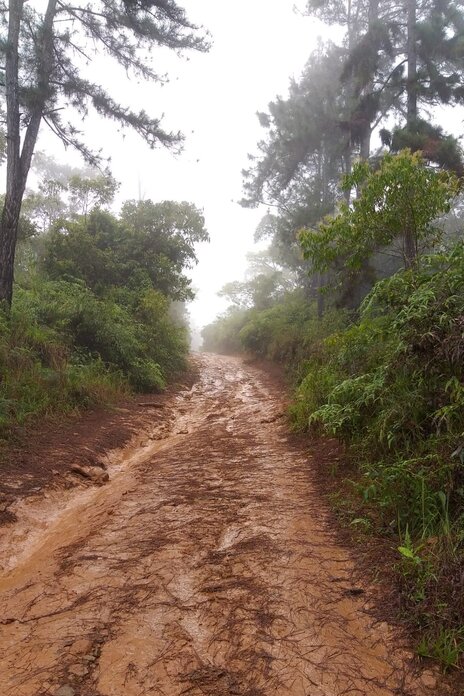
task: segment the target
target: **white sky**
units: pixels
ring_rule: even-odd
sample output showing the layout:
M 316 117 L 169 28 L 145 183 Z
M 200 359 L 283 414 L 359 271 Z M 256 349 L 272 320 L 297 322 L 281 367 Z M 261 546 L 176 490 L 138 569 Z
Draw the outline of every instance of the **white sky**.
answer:
M 237 0 L 233 3 L 216 0 L 178 0 L 192 21 L 206 27 L 212 35 L 213 47 L 208 54 L 187 53 L 183 59 L 167 49 L 158 49 L 154 54 L 153 67 L 161 74 L 168 73 L 170 82 L 161 86 L 132 80 L 108 58 L 97 57 L 87 69 L 89 78 L 102 84 L 117 100 L 137 110 L 142 108 L 155 117 L 165 114 L 163 125 L 166 130 L 182 131 L 187 137 L 183 154 L 176 157 L 163 148 L 152 150 L 136 135 L 127 130 L 123 135 L 112 122 L 90 115 L 81 126 L 85 141 L 111 158 L 110 167 L 117 180 L 121 182 L 118 204 L 127 199 L 150 198 L 155 201 L 170 199 L 191 202 L 203 210 L 211 242 L 198 248 L 199 264 L 191 274 L 198 297 L 189 307 L 193 328 L 198 330 L 226 308 L 227 302 L 215 295 L 225 282 L 242 278 L 246 267 L 245 255 L 253 246 L 254 231 L 265 210 L 244 210 L 236 203 L 242 196 L 241 170 L 247 166 L 247 154 L 255 152 L 257 142 L 264 134 L 255 113 L 266 110 L 268 103 L 278 95 L 286 96 L 291 76 L 298 78 L 319 37 L 331 38 L 332 30 L 294 10 L 295 4 L 304 7 L 304 0 Z M 80 163 L 77 154 L 63 148 L 49 132 L 43 130 L 37 147 L 54 156 L 58 162 Z M 459 134 L 462 129 L 462 110 L 443 111 L 438 119 L 447 130 Z M 34 0 L 39 6 L 43 0 Z
M 208 54 L 190 53 L 183 59 L 164 49 L 155 54 L 155 68 L 169 73 L 170 82 L 162 87 L 128 80 L 127 76 L 111 62 L 99 59 L 92 64 L 93 79 L 103 82 L 115 97 L 135 108 L 143 108 L 153 116 L 165 115 L 165 129 L 180 130 L 187 136 L 184 151 L 178 158 L 163 149 L 150 150 L 134 133 L 119 134 L 113 123 L 90 117 L 83 125 L 87 142 L 101 148 L 111 159 L 110 166 L 114 175 L 121 183 L 120 200 L 143 197 L 156 201 L 166 199 L 191 201 L 204 211 L 211 242 L 198 249 L 200 261 L 192 275 L 198 298 L 189 306 L 193 326 L 199 327 L 209 322 L 225 307 L 225 302 L 215 295 L 225 282 L 242 277 L 245 267 L 245 253 L 251 249 L 254 230 L 265 210 L 244 210 L 235 202 L 241 198 L 241 169 L 247 166 L 247 153 L 255 151 L 257 141 L 264 135 L 256 117 L 278 93 L 285 96 L 291 75 L 298 77 L 317 40 L 321 27 L 317 22 L 294 11 L 295 0 L 236 0 L 232 3 L 215 0 L 179 0 L 191 20 L 208 28 L 215 43 Z M 77 160 L 44 132 L 39 143 L 39 148 L 53 154 L 58 161 Z

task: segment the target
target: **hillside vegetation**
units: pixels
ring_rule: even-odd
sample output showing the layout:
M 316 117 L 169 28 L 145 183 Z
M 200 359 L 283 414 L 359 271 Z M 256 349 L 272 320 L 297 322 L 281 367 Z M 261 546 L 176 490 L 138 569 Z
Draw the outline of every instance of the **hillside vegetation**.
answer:
M 189 340 L 184 304 L 193 295 L 185 271 L 196 261 L 194 244 L 207 239 L 203 217 L 195 207 L 186 203 L 126 202 L 118 216 L 104 210 L 115 191 L 111 178 L 84 172 L 78 177 L 75 173 L 64 182 L 46 178 L 37 192 L 31 192 L 25 201 L 16 269 L 17 280 L 11 312 L 0 314 L 0 354 L 2 377 L 0 388 L 0 434 L 5 438 L 13 426 L 41 416 L 68 412 L 93 405 L 107 405 L 135 391 L 150 392 L 164 389 L 168 381 L 185 369 Z M 52 165 L 57 178 L 61 168 Z
M 305 12 L 339 32 L 334 42 L 319 43 L 298 80 L 292 79 L 287 97 L 277 97 L 259 117 L 263 133 L 244 173 L 244 207 L 267 206 L 267 212 L 256 232 L 256 241 L 269 247 L 251 255 L 246 280 L 228 283 L 221 293 L 232 301 L 228 312 L 203 331 L 205 350 L 243 352 L 283 363 L 294 382 L 294 401 L 291 411 L 294 427 L 312 436 L 333 436 L 345 445 L 346 456 L 329 488 L 337 487 L 333 503 L 369 555 L 372 534 L 395 555 L 394 568 L 400 593 L 400 613 L 416 630 L 418 655 L 436 658 L 445 668 L 462 667 L 464 648 L 464 259 L 462 191 L 463 154 L 455 133 L 446 133 L 436 119 L 463 103 L 463 9 L 457 2 L 323 2 L 306 0 Z M 335 472 L 321 472 L 327 479 Z
M 317 291 L 299 286 L 291 290 L 273 269 L 274 295 L 258 307 L 260 275 L 225 289 L 233 303 L 226 314 L 204 329 L 204 350 L 249 354 L 281 363 L 287 370 L 294 386 L 294 399 L 290 414 L 295 428 L 316 436 L 333 435 L 346 445 L 347 478 L 333 500 L 337 510 L 367 546 L 372 533 L 383 535 L 396 552 L 396 572 L 403 599 L 402 612 L 419 632 L 417 653 L 438 659 L 445 667 L 457 666 L 464 651 L 464 604 L 462 588 L 464 569 L 464 244 L 460 234 L 450 233 L 450 215 L 459 215 L 459 182 L 453 175 L 429 166 L 418 153 L 407 151 L 387 156 L 372 168 L 362 161 L 342 183 L 343 188 L 359 186 L 357 198 L 341 203 L 337 212 L 314 229 L 302 229 L 298 235 L 303 252 L 317 278 L 323 274 L 326 288 Z M 401 229 L 409 220 L 417 252 L 412 262 L 398 256 L 397 271 L 375 278 L 375 255 L 402 248 Z M 360 277 L 371 287 L 360 293 Z

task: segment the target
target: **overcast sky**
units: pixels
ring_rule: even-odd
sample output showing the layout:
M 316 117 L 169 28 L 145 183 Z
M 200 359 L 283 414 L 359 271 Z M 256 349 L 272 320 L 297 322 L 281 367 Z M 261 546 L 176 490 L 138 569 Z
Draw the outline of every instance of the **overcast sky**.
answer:
M 90 117 L 83 125 L 87 141 L 110 155 L 113 174 L 121 183 L 120 200 L 143 197 L 156 201 L 166 199 L 191 201 L 203 210 L 212 242 L 199 248 L 199 263 L 192 276 L 198 292 L 196 301 L 189 306 L 192 320 L 197 327 L 208 323 L 224 306 L 224 302 L 215 295 L 224 283 L 243 276 L 246 252 L 251 249 L 254 230 L 265 210 L 243 210 L 236 202 L 241 196 L 241 170 L 247 166 L 247 153 L 255 151 L 257 141 L 263 135 L 256 116 L 278 94 L 285 96 L 291 76 L 298 77 L 322 29 L 317 22 L 294 11 L 295 0 L 236 0 L 232 3 L 215 0 L 178 0 L 186 9 L 191 20 L 208 28 L 212 35 L 213 46 L 208 54 L 190 54 L 183 59 L 166 50 L 155 53 L 155 67 L 170 74 L 170 82 L 162 87 L 130 80 L 108 60 L 96 59 L 91 67 L 93 79 L 101 80 L 120 100 L 155 116 L 165 113 L 164 128 L 183 131 L 186 137 L 184 153 L 176 157 L 163 149 L 150 150 L 134 133 L 120 134 L 112 123 Z M 76 162 L 75 156 L 66 152 L 44 133 L 38 145 L 60 160 Z
M 182 131 L 186 139 L 183 154 L 176 156 L 162 148 L 152 150 L 136 135 L 128 130 L 122 135 L 113 123 L 91 114 L 80 126 L 88 143 L 111 158 L 110 168 L 121 185 L 117 205 L 126 199 L 151 198 L 154 202 L 167 199 L 192 202 L 204 211 L 211 242 L 198 248 L 199 263 L 191 275 L 198 297 L 189 307 L 193 325 L 198 329 L 213 319 L 227 304 L 215 295 L 224 283 L 243 277 L 246 265 L 245 255 L 253 246 L 254 231 L 265 210 L 244 210 L 236 203 L 242 196 L 241 170 L 247 166 L 247 154 L 255 152 L 257 142 L 263 135 L 255 112 L 266 110 L 268 103 L 278 95 L 285 96 L 291 77 L 298 78 L 319 37 L 332 38 L 332 30 L 295 10 L 295 4 L 302 9 L 305 0 L 235 0 L 234 4 L 214 0 L 177 0 L 186 9 L 190 20 L 206 27 L 211 33 L 213 45 L 208 54 L 189 53 L 182 59 L 166 48 L 154 52 L 153 67 L 161 73 L 168 73 L 170 80 L 165 86 L 141 83 L 130 77 L 109 58 L 96 57 L 87 69 L 91 79 L 102 83 L 118 101 L 137 110 L 142 108 L 155 117 L 165 114 L 163 124 L 165 130 Z M 50 133 L 42 130 L 38 147 L 62 162 L 79 163 L 78 155 L 64 149 Z M 447 130 L 459 134 L 462 129 L 462 109 L 442 111 L 438 119 Z

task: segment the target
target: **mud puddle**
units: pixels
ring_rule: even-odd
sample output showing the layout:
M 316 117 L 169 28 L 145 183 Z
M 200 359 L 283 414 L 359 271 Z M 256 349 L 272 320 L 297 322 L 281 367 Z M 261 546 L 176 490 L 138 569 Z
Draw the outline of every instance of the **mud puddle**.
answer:
M 259 372 L 236 359 L 204 355 L 200 382 L 176 397 L 171 429 L 160 439 L 148 437 L 136 447 L 126 448 L 113 460 L 111 481 L 103 487 L 72 495 L 51 515 L 44 500 L 37 512 L 37 528 L 24 539 L 17 526 L 0 551 L 4 569 L 0 582 L 0 693 L 9 696 L 120 696 L 165 695 L 310 696 L 439 694 L 433 673 L 414 670 L 412 656 L 387 624 L 378 624 L 365 612 L 369 588 L 353 588 L 353 563 L 347 552 L 335 543 L 311 480 L 307 456 L 287 443 L 280 392 L 263 380 Z

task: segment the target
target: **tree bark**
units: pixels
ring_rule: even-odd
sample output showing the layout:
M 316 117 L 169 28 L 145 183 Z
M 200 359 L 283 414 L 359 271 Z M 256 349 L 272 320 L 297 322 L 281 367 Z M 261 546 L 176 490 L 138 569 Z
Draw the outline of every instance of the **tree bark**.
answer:
M 323 293 L 323 289 L 325 286 L 325 275 L 321 271 L 317 277 L 317 313 L 318 319 L 322 319 L 325 309 L 325 297 Z
M 408 12 L 407 21 L 407 63 L 408 67 L 407 84 L 407 128 L 413 132 L 417 119 L 417 56 L 416 37 L 417 5 L 416 0 L 407 0 L 407 8 Z M 407 225 L 404 232 L 404 248 L 405 264 L 408 269 L 415 265 L 417 254 L 416 234 L 411 225 Z
M 349 175 L 352 173 L 352 150 L 351 137 L 347 144 L 347 146 L 343 157 L 345 168 L 344 174 Z M 349 204 L 351 200 L 351 190 L 347 188 L 344 192 L 345 201 Z
M 415 235 L 413 231 L 406 227 L 404 234 L 404 255 L 405 267 L 409 269 L 414 267 L 417 259 L 417 251 Z
M 417 9 L 416 6 L 416 0 L 408 0 L 407 5 L 408 12 L 407 23 L 407 63 L 408 67 L 407 84 L 407 124 L 408 128 L 413 126 L 417 119 L 417 59 L 416 36 Z
M 41 122 L 48 95 L 50 76 L 53 66 L 53 23 L 56 10 L 57 0 L 49 0 L 43 23 L 38 52 L 37 81 L 38 91 L 36 102 L 29 115 L 29 120 L 21 152 L 21 132 L 19 90 L 19 41 L 24 0 L 9 0 L 8 35 L 5 70 L 7 121 L 7 177 L 5 201 L 0 220 L 0 303 L 4 302 L 9 310 L 11 306 L 13 293 L 15 255 L 20 214 L 23 197 Z
M 20 141 L 19 83 L 18 79 L 19 65 L 19 38 L 23 5 L 23 0 L 9 0 L 9 16 L 8 35 L 6 51 L 5 78 L 7 121 L 7 169 L 5 201 L 0 222 L 0 302 L 6 302 L 7 307 L 11 307 L 14 263 L 21 200 L 22 196 L 18 196 L 17 183 L 21 178 Z
M 361 160 L 368 160 L 370 155 L 370 150 L 372 130 L 371 125 L 366 124 L 366 129 L 363 135 L 360 147 L 360 156 Z M 374 30 L 379 20 L 379 0 L 370 0 L 368 11 L 368 32 Z M 367 86 L 367 92 L 372 93 L 374 89 L 374 82 L 372 78 Z
M 360 147 L 360 160 L 368 160 L 370 155 L 370 148 L 371 136 L 372 132 L 370 127 L 366 127 L 366 130 L 363 136 Z

